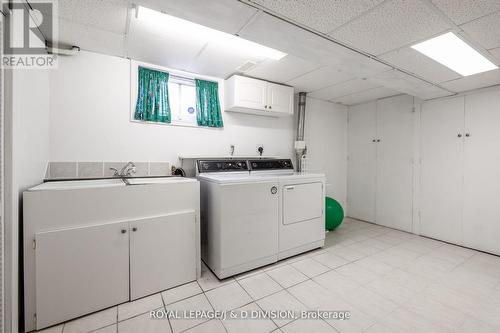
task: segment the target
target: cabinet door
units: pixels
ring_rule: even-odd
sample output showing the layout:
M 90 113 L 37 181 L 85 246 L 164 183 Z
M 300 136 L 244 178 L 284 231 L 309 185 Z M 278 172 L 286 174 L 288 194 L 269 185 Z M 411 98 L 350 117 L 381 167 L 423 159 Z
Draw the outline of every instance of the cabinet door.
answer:
M 194 210 L 134 221 L 130 223 L 131 228 L 130 243 L 130 288 L 132 300 L 170 288 L 196 279 L 196 255 L 195 220 L 196 216 Z
M 36 248 L 35 252 L 36 268 L 36 299 L 37 329 L 42 328 L 109 307 L 129 300 L 129 243 L 128 222 L 43 232 L 36 234 Z
M 414 128 L 413 97 L 408 96 L 401 96 L 377 101 L 377 137 L 380 141 L 377 145 L 377 157 L 376 216 L 375 220 L 377 224 L 410 232 L 412 231 L 413 160 Z
M 420 230 L 422 235 L 458 244 L 462 243 L 462 203 L 463 181 L 463 147 L 464 115 L 464 97 L 428 102 L 422 104 L 421 125 L 421 193 Z
M 267 82 L 265 81 L 250 78 L 239 76 L 235 77 L 235 91 L 236 95 L 235 102 L 236 106 L 241 107 L 262 110 L 268 110 L 264 107 L 267 105 Z
M 271 83 L 267 83 L 267 107 L 269 111 L 278 112 L 286 114 L 293 114 L 293 89 L 294 88 L 290 87 Z
M 348 114 L 349 119 L 348 132 L 348 137 L 349 153 L 348 162 L 347 215 L 351 217 L 366 221 L 375 222 L 375 199 L 376 165 L 376 142 L 372 142 L 376 137 L 376 107 L 375 103 L 368 103 L 351 107 Z
M 465 119 L 466 132 L 470 135 L 465 137 L 464 184 L 463 236 L 465 245 L 471 247 L 500 255 L 500 214 L 498 209 L 500 194 L 500 102 L 500 94 L 496 91 L 470 95 L 465 97 Z

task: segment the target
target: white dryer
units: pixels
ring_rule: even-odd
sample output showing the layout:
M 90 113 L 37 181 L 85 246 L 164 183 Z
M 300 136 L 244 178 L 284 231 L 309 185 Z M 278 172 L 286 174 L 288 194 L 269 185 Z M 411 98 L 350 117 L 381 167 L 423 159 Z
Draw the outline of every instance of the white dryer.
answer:
M 261 159 L 249 161 L 251 171 L 249 175 L 265 177 L 277 177 L 279 192 L 278 260 L 324 246 L 325 234 L 325 174 L 295 173 L 290 159 Z

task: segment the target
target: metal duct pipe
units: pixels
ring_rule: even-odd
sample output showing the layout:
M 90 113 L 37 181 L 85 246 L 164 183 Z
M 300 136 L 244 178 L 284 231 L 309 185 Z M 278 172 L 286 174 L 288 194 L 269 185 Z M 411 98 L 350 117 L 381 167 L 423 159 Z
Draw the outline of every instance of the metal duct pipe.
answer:
M 300 92 L 299 95 L 298 111 L 297 122 L 297 132 L 295 144 L 297 170 L 300 172 L 306 170 L 302 170 L 302 159 L 306 154 L 306 147 L 304 139 L 305 119 L 306 96 L 306 92 Z

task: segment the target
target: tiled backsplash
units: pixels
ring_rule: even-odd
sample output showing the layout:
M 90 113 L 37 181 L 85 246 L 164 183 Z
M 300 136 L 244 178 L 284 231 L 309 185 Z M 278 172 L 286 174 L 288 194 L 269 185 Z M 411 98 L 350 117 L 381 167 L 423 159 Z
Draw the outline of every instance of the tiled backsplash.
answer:
M 78 178 L 89 178 L 112 177 L 114 173 L 110 168 L 115 168 L 119 170 L 129 162 L 49 162 L 47 167 L 46 178 L 51 179 Z M 171 175 L 170 164 L 169 162 L 134 162 L 136 168 L 136 172 L 133 176 L 137 177 L 146 176 L 164 176 Z

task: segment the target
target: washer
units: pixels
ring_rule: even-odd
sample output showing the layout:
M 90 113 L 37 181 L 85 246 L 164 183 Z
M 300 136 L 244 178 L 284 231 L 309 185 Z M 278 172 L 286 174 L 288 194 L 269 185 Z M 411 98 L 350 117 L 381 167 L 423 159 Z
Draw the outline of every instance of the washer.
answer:
M 197 162 L 201 196 L 201 211 L 202 259 L 213 272 L 221 279 L 259 267 L 276 262 L 278 257 L 278 241 L 279 197 L 277 176 L 256 176 L 250 175 L 247 160 L 210 160 Z
M 325 234 L 325 174 L 295 173 L 290 159 L 262 159 L 249 161 L 251 171 L 249 175 L 265 177 L 277 177 L 279 194 L 278 260 L 324 246 Z

